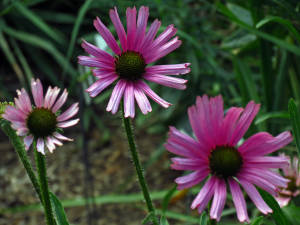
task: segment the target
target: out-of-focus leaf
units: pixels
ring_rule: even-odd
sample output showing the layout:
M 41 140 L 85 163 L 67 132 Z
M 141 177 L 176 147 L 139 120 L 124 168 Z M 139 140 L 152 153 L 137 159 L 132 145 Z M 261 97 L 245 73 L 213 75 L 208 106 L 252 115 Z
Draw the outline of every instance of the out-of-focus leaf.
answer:
M 169 224 L 165 216 L 163 216 L 165 215 L 161 216 L 160 223 L 160 225 L 169 225 Z
M 233 14 L 242 21 L 250 26 L 254 25 L 253 24 L 253 21 L 252 16 L 250 11 L 245 8 L 242 7 L 236 4 L 230 3 L 227 4 L 228 9 L 230 9 Z
M 174 185 L 169 191 L 164 198 L 162 202 L 162 210 L 165 211 L 167 210 L 170 200 L 175 192 L 176 192 L 176 189 L 177 185 Z
M 290 116 L 288 112 L 269 112 L 271 113 L 266 113 L 259 116 L 257 118 L 255 121 L 255 125 L 256 125 L 265 121 L 269 119 L 275 118 L 288 119 L 290 118 Z
M 152 217 L 154 216 L 153 212 L 149 212 L 151 213 L 148 213 L 146 217 L 143 219 L 142 223 L 143 225 L 146 224 L 151 221 Z
M 51 203 L 53 207 L 55 215 L 55 220 L 56 218 L 57 225 L 69 225 L 69 223 L 66 216 L 64 209 L 61 202 L 59 200 L 51 191 L 50 193 L 50 197 Z
M 262 223 L 262 221 L 264 217 L 262 216 L 260 216 L 256 218 L 252 221 L 251 225 L 261 225 Z
M 300 118 L 299 111 L 296 105 L 294 100 L 292 99 L 290 99 L 288 106 L 288 110 L 290 115 L 290 119 L 292 124 L 293 130 L 293 134 L 296 144 L 298 151 L 299 156 L 300 154 Z
M 199 225 L 207 225 L 208 220 L 207 213 L 204 211 L 201 215 L 199 221 Z

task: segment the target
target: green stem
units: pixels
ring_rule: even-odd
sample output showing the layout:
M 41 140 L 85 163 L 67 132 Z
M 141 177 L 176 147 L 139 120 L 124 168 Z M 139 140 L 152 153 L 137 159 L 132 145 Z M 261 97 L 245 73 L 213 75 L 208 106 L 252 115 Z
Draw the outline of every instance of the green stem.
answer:
M 213 219 L 210 219 L 210 225 L 217 225 L 217 221 Z
M 54 225 L 56 224 L 54 219 L 51 205 L 49 192 L 48 185 L 46 169 L 46 164 L 44 155 L 37 151 L 36 147 L 36 143 L 34 142 L 33 144 L 36 163 L 38 173 L 41 192 L 44 204 L 44 209 L 46 217 L 47 225 Z
M 152 203 L 148 188 L 146 181 L 144 177 L 143 171 L 139 158 L 136 146 L 133 135 L 130 119 L 124 117 L 124 111 L 122 111 L 122 116 L 127 137 L 129 145 L 129 147 L 132 157 L 135 167 L 138 178 L 143 194 L 148 210 L 148 212 L 152 214 L 152 220 L 153 224 L 158 225 L 159 225 L 158 219 L 157 218 L 155 214 L 155 209 Z
M 38 180 L 32 167 L 26 151 L 24 145 L 23 141 L 20 140 L 19 136 L 17 136 L 16 132 L 11 127 L 10 123 L 6 120 L 0 119 L 1 128 L 8 137 L 20 159 L 28 175 L 41 202 L 43 205 L 42 197 Z

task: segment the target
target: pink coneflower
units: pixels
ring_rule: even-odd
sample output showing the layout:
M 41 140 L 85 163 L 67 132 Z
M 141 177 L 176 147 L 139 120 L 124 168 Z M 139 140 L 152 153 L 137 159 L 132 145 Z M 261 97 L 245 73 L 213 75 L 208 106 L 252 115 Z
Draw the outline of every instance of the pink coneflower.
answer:
M 170 87 L 180 89 L 185 89 L 186 80 L 165 75 L 178 75 L 190 72 L 189 63 L 165 65 L 148 65 L 163 57 L 173 51 L 181 45 L 181 41 L 176 37 L 170 40 L 176 33 L 174 26 L 170 24 L 156 39 L 155 37 L 160 26 L 161 22 L 157 20 L 153 22 L 146 33 L 146 30 L 149 11 L 148 7 L 143 6 L 139 9 L 137 21 L 136 18 L 137 13 L 136 8 L 127 8 L 126 14 L 127 22 L 127 35 L 121 22 L 116 8 L 110 10 L 110 17 L 113 23 L 120 41 L 122 49 L 118 45 L 113 35 L 98 17 L 94 21 L 94 26 L 112 50 L 115 55 L 113 56 L 91 44 L 83 41 L 82 47 L 90 54 L 95 57 L 81 56 L 78 57 L 80 64 L 85 66 L 94 67 L 93 73 L 98 80 L 87 89 L 91 97 L 95 97 L 107 87 L 117 81 L 106 109 L 107 111 L 111 111 L 113 114 L 117 112 L 121 99 L 124 95 L 124 107 L 125 117 L 134 117 L 135 113 L 135 99 L 143 114 L 146 114 L 152 110 L 151 106 L 146 96 L 147 95 L 160 105 L 166 108 L 172 105 L 156 95 L 144 81 L 146 80 Z
M 300 193 L 300 175 L 298 158 L 297 157 L 293 157 L 293 159 L 289 167 L 285 168 L 283 168 L 284 177 L 290 180 L 289 181 L 287 188 L 282 188 L 278 191 L 279 195 L 275 197 L 281 207 L 288 205 L 289 201 L 294 197 L 298 196 Z M 290 157 L 286 156 L 283 154 L 280 156 L 284 157 L 288 157 L 287 158 L 290 162 Z
M 246 203 L 240 185 L 244 188 L 250 198 L 261 212 L 265 214 L 272 212 L 271 208 L 266 204 L 254 186 L 255 185 L 276 196 L 277 187 L 285 187 L 289 181 L 270 169 L 281 168 L 288 165 L 288 161 L 285 157 L 264 156 L 283 147 L 292 141 L 292 137 L 289 131 L 284 132 L 275 137 L 266 132 L 260 132 L 252 136 L 239 146 L 238 143 L 246 132 L 255 116 L 259 110 L 260 105 L 252 101 L 244 108 L 231 107 L 224 117 L 223 104 L 223 100 L 221 95 L 210 99 L 205 95 L 202 97 L 197 97 L 196 105 L 189 108 L 188 113 L 191 125 L 196 137 L 196 140 L 180 132 L 175 128 L 171 126 L 168 140 L 165 146 L 169 151 L 182 157 L 171 158 L 173 163 L 171 167 L 176 170 L 192 170 L 193 172 L 185 176 L 177 178 L 175 181 L 178 185 L 178 189 L 183 189 L 191 187 L 199 183 L 203 180 L 208 177 L 206 182 L 197 196 L 192 203 L 191 208 L 193 209 L 198 208 L 198 212 L 201 213 L 207 205 L 211 198 L 213 197 L 212 205 L 210 211 L 210 217 L 219 221 L 225 204 L 227 192 L 227 184 L 229 185 L 239 221 L 244 222 L 249 220 L 247 212 Z
M 66 89 L 63 92 L 59 98 L 57 99 L 60 90 L 57 86 L 53 88 L 49 87 L 44 98 L 43 95 L 43 88 L 39 79 L 36 80 L 32 79 L 31 84 L 31 89 L 35 105 L 35 107 L 32 107 L 30 98 L 25 89 L 17 90 L 18 98 L 15 98 L 15 107 L 11 106 L 7 106 L 5 112 L 2 117 L 12 123 L 12 128 L 16 130 L 18 136 L 24 136 L 24 144 L 27 151 L 35 138 L 37 145 L 37 151 L 45 155 L 44 145 L 46 144 L 48 150 L 52 153 L 56 146 L 55 145 L 61 146 L 63 141 L 71 141 L 73 140 L 64 136 L 60 133 L 60 129 L 72 126 L 78 123 L 79 119 L 68 120 L 71 118 L 78 112 L 78 103 L 75 103 L 68 108 L 65 112 L 61 114 L 58 112 L 67 99 L 68 93 Z

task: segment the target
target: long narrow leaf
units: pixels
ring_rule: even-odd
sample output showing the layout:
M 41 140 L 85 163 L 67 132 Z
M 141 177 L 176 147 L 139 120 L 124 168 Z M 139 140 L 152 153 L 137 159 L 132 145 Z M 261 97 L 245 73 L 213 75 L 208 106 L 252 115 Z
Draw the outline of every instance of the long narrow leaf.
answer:
M 51 203 L 53 207 L 57 224 L 58 225 L 69 225 L 69 223 L 66 216 L 64 209 L 61 202 L 59 200 L 51 191 L 50 193 L 50 197 Z
M 290 115 L 290 119 L 292 124 L 293 130 L 293 135 L 295 139 L 296 144 L 298 151 L 299 157 L 300 155 L 300 117 L 299 112 L 296 105 L 294 100 L 292 99 L 290 99 L 288 106 L 288 110 Z

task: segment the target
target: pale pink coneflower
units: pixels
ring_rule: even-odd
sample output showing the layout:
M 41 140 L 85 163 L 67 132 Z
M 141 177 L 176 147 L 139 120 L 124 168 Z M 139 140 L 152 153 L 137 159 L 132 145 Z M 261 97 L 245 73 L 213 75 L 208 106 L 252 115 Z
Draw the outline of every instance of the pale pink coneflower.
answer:
M 287 206 L 291 199 L 299 195 L 300 193 L 300 179 L 299 162 L 297 157 L 293 157 L 292 161 L 291 158 L 282 154 L 280 155 L 283 157 L 287 157 L 287 159 L 291 162 L 289 167 L 283 168 L 283 176 L 288 179 L 289 179 L 288 185 L 286 188 L 282 188 L 278 190 L 279 195 L 275 197 L 281 208 L 282 207 Z
M 78 58 L 81 65 L 97 68 L 92 70 L 94 75 L 98 80 L 87 89 L 91 97 L 95 97 L 106 88 L 117 81 L 113 90 L 108 104 L 106 110 L 112 112 L 113 114 L 117 112 L 121 100 L 124 95 L 124 111 L 125 117 L 135 117 L 135 100 L 144 115 L 152 111 L 151 105 L 146 95 L 165 108 L 169 107 L 171 104 L 161 98 L 146 84 L 145 80 L 178 89 L 185 89 L 187 80 L 166 75 L 178 75 L 185 74 L 190 72 L 190 63 L 163 65 L 149 65 L 163 57 L 176 49 L 181 45 L 181 41 L 176 37 L 170 40 L 176 33 L 175 25 L 170 25 L 157 37 L 155 37 L 161 24 L 157 19 L 152 23 L 147 32 L 146 31 L 149 12 L 148 7 L 142 6 L 139 10 L 137 19 L 137 12 L 136 8 L 127 8 L 126 12 L 127 24 L 127 34 L 125 31 L 118 14 L 116 7 L 110 10 L 110 17 L 120 41 L 121 48 L 117 43 L 115 38 L 109 30 L 98 17 L 94 21 L 94 26 L 112 50 L 114 55 L 112 55 L 83 40 L 82 46 L 88 53 L 95 57 L 83 56 L 79 56 Z
M 18 98 L 15 98 L 15 106 L 7 106 L 2 117 L 12 123 L 12 128 L 16 130 L 17 135 L 24 137 L 25 149 L 28 151 L 35 138 L 36 142 L 37 151 L 45 155 L 45 144 L 47 147 L 51 154 L 56 147 L 55 145 L 61 146 L 63 141 L 72 141 L 72 139 L 66 137 L 61 134 L 61 129 L 75 125 L 78 123 L 79 119 L 68 120 L 71 118 L 78 112 L 78 103 L 75 103 L 69 107 L 66 111 L 60 114 L 59 111 L 62 106 L 66 101 L 68 94 L 66 88 L 58 99 L 58 97 L 60 90 L 58 87 L 49 87 L 44 98 L 43 91 L 43 87 L 39 79 L 36 80 L 32 79 L 31 84 L 31 90 L 34 100 L 35 106 L 32 106 L 30 98 L 25 89 L 17 90 Z
M 229 108 L 225 116 L 223 109 L 223 100 L 221 96 L 210 98 L 205 95 L 202 97 L 197 97 L 196 104 L 188 109 L 188 116 L 196 139 L 182 133 L 173 127 L 170 127 L 169 137 L 165 146 L 167 150 L 182 157 L 171 158 L 173 163 L 171 167 L 176 170 L 190 170 L 194 172 L 176 179 L 175 181 L 178 185 L 178 189 L 182 189 L 189 188 L 208 178 L 198 194 L 191 204 L 192 209 L 198 208 L 199 214 L 203 211 L 213 196 L 210 212 L 210 217 L 219 221 L 226 201 L 227 189 L 227 184 L 230 189 L 239 221 L 244 222 L 249 221 L 246 204 L 240 185 L 242 186 L 250 198 L 259 210 L 265 214 L 272 212 L 272 210 L 264 201 L 257 190 L 255 185 L 276 196 L 278 187 L 287 187 L 288 180 L 271 170 L 288 166 L 288 161 L 285 157 L 271 156 L 265 156 L 285 146 L 293 140 L 290 132 L 286 131 L 275 137 L 266 132 L 259 132 L 250 137 L 239 146 L 238 143 L 246 132 L 260 108 L 260 105 L 250 101 L 245 108 L 233 107 Z

